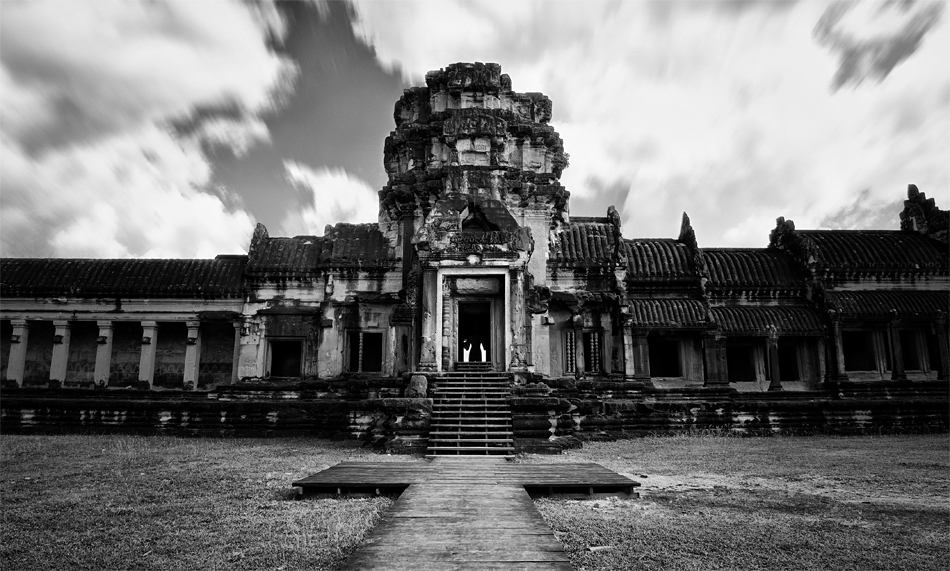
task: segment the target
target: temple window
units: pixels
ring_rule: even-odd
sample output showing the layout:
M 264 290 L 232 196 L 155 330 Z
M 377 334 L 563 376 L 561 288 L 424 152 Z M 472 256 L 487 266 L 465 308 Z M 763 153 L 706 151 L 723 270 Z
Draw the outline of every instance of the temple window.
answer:
M 588 373 L 597 374 L 601 373 L 603 369 L 602 342 L 602 331 L 596 330 L 582 331 L 584 371 Z M 566 332 L 566 371 L 574 374 L 577 370 L 577 340 L 575 331 L 570 330 Z
M 369 332 L 361 330 L 352 330 L 347 332 L 348 372 L 382 372 L 383 356 L 383 334 L 379 332 Z
M 922 363 L 926 361 L 921 357 L 921 351 L 924 347 L 919 338 L 920 338 L 918 331 L 908 330 L 903 330 L 899 332 L 902 356 L 905 370 L 923 370 Z
M 779 366 L 780 373 L 782 381 L 798 381 L 802 379 L 799 363 L 800 351 L 804 349 L 798 342 L 785 338 L 780 338 L 777 345 Z
M 301 339 L 271 339 L 269 345 L 270 349 L 269 353 L 268 376 L 275 377 L 297 377 L 301 376 L 302 353 L 303 344 Z
M 841 333 L 845 365 L 845 369 L 849 371 L 878 371 L 878 366 L 876 356 L 874 338 L 873 332 L 868 331 L 846 330 Z
M 940 358 L 940 350 L 938 336 L 934 333 L 928 330 L 925 335 L 927 344 L 927 360 L 930 371 L 938 371 L 941 369 Z
M 729 382 L 748 382 L 763 381 L 768 378 L 765 356 L 765 342 L 764 338 L 748 337 L 729 338 L 726 348 L 726 354 Z

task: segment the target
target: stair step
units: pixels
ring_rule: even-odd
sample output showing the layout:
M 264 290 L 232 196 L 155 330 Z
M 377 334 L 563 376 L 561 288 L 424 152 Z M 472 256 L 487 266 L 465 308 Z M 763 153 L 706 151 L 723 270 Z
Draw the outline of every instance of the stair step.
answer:
M 497 405 L 502 405 L 507 404 L 508 400 L 506 399 L 479 399 L 435 399 L 433 404 L 439 406 L 440 408 L 451 407 L 490 407 L 501 408 Z
M 457 433 L 457 430 L 453 431 L 454 428 L 459 427 L 465 430 L 492 431 L 513 431 L 512 426 L 509 422 L 508 424 L 493 423 L 491 424 L 459 424 L 433 425 L 432 431 L 453 432 Z
M 435 439 L 429 438 L 429 448 L 436 448 L 441 445 L 446 444 L 450 446 L 453 444 L 457 444 L 462 445 L 466 442 L 470 442 L 476 444 L 485 444 L 486 446 L 496 444 L 514 444 L 514 439 L 510 438 L 437 438 Z
M 443 413 L 435 412 L 432 421 L 440 421 L 444 422 L 453 421 L 473 421 L 477 420 L 486 421 L 493 421 L 506 422 L 510 423 L 512 419 L 510 415 L 498 414 L 471 414 L 464 416 L 454 411 L 447 411 Z
M 512 450 L 513 452 L 513 446 L 458 446 L 445 445 L 441 446 L 429 446 L 429 452 L 448 451 L 457 451 L 472 452 L 481 451 L 490 452 Z
M 469 446 L 438 446 L 429 448 L 429 453 L 425 456 L 430 456 L 441 453 L 449 453 L 453 452 L 460 456 L 474 453 L 491 454 L 515 454 L 515 448 L 510 446 L 493 448 L 489 447 Z
M 501 456 L 506 457 L 514 455 L 514 441 L 510 405 L 512 377 L 507 374 L 490 371 L 490 363 L 467 363 L 457 367 L 456 371 L 440 373 L 430 384 L 433 408 L 428 439 L 427 457 L 446 456 Z
M 471 430 L 472 427 L 468 427 L 464 430 L 434 430 L 429 433 L 429 437 L 446 435 L 453 436 L 460 436 L 463 434 L 476 434 L 480 436 L 483 436 L 511 434 L 511 430 Z

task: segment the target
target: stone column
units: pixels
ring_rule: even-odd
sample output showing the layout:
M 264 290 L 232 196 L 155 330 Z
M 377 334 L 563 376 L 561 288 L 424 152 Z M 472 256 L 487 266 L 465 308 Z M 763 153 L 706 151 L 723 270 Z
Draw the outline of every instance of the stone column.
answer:
M 950 372 L 947 371 L 950 366 L 950 347 L 948 347 L 947 322 L 947 317 L 946 313 L 941 313 L 936 322 L 936 334 L 939 354 L 940 368 L 937 378 L 939 380 L 947 380 L 950 376 Z
M 232 363 L 231 385 L 237 384 L 239 377 L 239 373 L 241 346 L 242 319 L 235 319 L 232 323 L 235 331 L 234 334 L 234 343 Z
M 139 374 L 139 381 L 143 383 L 147 383 L 149 388 L 152 387 L 154 376 L 155 361 L 158 335 L 158 323 L 154 321 L 142 321 L 143 333 L 140 357 Z
M 442 300 L 441 309 L 441 324 L 440 351 L 437 353 L 442 371 L 449 371 L 451 366 L 453 346 L 456 342 L 457 317 L 452 302 L 451 291 L 454 287 L 454 278 L 443 277 L 440 284 L 440 288 Z M 495 353 L 490 348 L 489 353 Z M 494 355 L 490 361 L 494 360 Z
M 778 344 L 778 334 L 775 325 L 769 325 L 769 335 L 767 339 L 767 345 L 770 369 L 770 375 L 771 379 L 768 391 L 781 391 L 782 389 L 779 361 Z
M 50 370 L 50 380 L 62 383 L 65 381 L 67 372 L 70 338 L 70 321 L 60 320 L 53 321 L 55 328 L 52 351 L 52 360 Z
M 575 378 L 583 378 L 586 370 L 584 343 L 583 332 L 584 334 L 584 321 L 583 316 L 579 314 L 572 315 L 574 334 L 575 364 Z
M 512 344 L 511 349 L 511 359 L 508 367 L 510 371 L 523 372 L 527 370 L 527 359 L 526 340 L 524 330 L 525 294 L 524 269 L 513 269 L 510 273 L 510 323 Z
M 97 321 L 99 332 L 97 339 L 97 347 L 96 360 L 94 374 L 94 381 L 96 385 L 107 386 L 111 375 L 111 367 L 113 336 L 113 321 Z
M 8 367 L 7 372 L 7 379 L 16 382 L 17 386 L 22 386 L 25 373 L 25 366 L 27 353 L 29 332 L 29 326 L 26 320 L 15 320 L 10 321 L 13 329 L 12 333 Z
M 636 350 L 635 345 L 636 343 L 629 315 L 622 315 L 622 331 L 623 345 L 624 367 L 624 376 L 625 380 L 633 380 L 636 376 Z
M 843 350 L 843 343 L 841 329 L 841 322 L 835 316 L 835 312 L 830 312 L 832 318 L 833 332 L 832 342 L 834 359 L 834 379 L 838 381 L 847 381 L 848 377 L 845 368 L 846 367 Z
M 726 352 L 725 341 L 722 335 L 718 332 L 708 332 L 704 334 L 703 339 L 705 362 L 705 379 L 704 386 L 719 386 L 728 385 L 728 369 L 726 357 Z
M 633 362 L 633 377 L 639 380 L 649 380 L 651 375 L 650 371 L 648 338 L 646 330 L 633 331 L 632 340 Z
M 201 339 L 199 327 L 200 321 L 186 321 L 187 331 L 183 381 L 186 389 L 190 388 L 194 391 L 198 386 L 198 374 L 200 358 L 201 343 Z
M 438 279 L 436 268 L 425 268 L 422 277 L 422 327 L 421 350 L 419 365 L 419 370 L 433 372 L 438 369 L 437 360 L 437 325 L 436 320 L 441 319 L 441 315 L 437 315 Z
M 905 371 L 901 341 L 899 328 L 900 322 L 896 315 L 896 311 L 892 309 L 892 318 L 888 324 L 888 336 L 890 341 L 892 380 L 904 381 L 908 379 Z

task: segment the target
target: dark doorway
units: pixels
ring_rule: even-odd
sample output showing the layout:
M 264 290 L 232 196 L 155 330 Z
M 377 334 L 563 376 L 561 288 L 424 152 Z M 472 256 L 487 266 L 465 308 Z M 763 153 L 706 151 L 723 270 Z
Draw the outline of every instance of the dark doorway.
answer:
M 680 364 L 679 340 L 655 336 L 649 336 L 648 341 L 650 377 L 681 377 L 682 375 Z
M 458 338 L 459 342 L 457 358 L 457 362 L 491 362 L 492 341 L 491 328 L 491 302 L 486 301 L 482 302 L 458 302 L 458 321 L 459 325 Z
M 781 381 L 798 381 L 802 379 L 799 371 L 798 354 L 799 348 L 795 341 L 786 339 L 779 339 L 777 347 L 779 366 Z
M 271 365 L 270 376 L 275 377 L 299 377 L 301 374 L 301 363 L 302 341 L 294 339 L 285 340 L 281 339 L 273 339 L 270 341 L 271 353 Z

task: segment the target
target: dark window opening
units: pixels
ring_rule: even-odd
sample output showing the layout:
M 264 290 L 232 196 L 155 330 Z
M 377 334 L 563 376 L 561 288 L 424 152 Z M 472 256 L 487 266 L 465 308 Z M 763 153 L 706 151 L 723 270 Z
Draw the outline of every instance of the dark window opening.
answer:
M 932 332 L 926 332 L 929 362 L 929 367 L 931 371 L 940 371 L 941 367 L 940 360 L 940 349 L 937 335 Z
M 845 370 L 852 371 L 877 371 L 877 366 L 873 342 L 873 333 L 866 331 L 842 331 L 841 335 L 842 341 L 845 365 Z
M 270 340 L 271 356 L 271 371 L 270 376 L 277 377 L 299 377 L 301 374 L 301 364 L 302 340 Z
M 778 344 L 778 351 L 779 373 L 782 381 L 797 381 L 801 380 L 798 358 L 798 348 L 795 342 L 779 339 Z
M 348 371 L 353 372 L 381 372 L 383 359 L 383 333 L 376 333 L 360 331 L 348 331 L 349 363 Z
M 905 370 L 922 370 L 918 349 L 918 336 L 916 331 L 900 331 L 899 336 L 904 367 Z
M 651 377 L 678 377 L 682 376 L 680 365 L 679 342 L 676 340 L 659 337 L 650 337 L 648 340 L 650 373 Z
M 13 329 L 11 320 L 0 320 L 0 379 L 6 380 L 7 376 L 7 369 L 9 365 L 9 354 L 13 343 L 12 342 Z
M 729 382 L 737 382 L 756 381 L 754 355 L 753 347 L 747 345 L 735 345 L 726 347 L 726 352 Z

